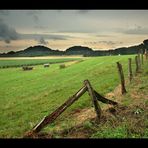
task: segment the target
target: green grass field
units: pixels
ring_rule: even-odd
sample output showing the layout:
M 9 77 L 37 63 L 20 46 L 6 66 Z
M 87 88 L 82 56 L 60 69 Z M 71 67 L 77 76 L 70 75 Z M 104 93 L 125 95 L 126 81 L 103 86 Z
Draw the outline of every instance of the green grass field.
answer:
M 32 71 L 24 71 L 20 68 L 16 68 L 0 69 L 0 138 L 9 138 L 22 137 L 24 133 L 28 131 L 46 115 L 52 112 L 71 96 L 79 90 L 82 86 L 85 79 L 89 80 L 94 88 L 101 94 L 104 95 L 112 90 L 120 83 L 116 63 L 118 60 L 123 66 L 124 73 L 126 77 L 128 76 L 127 72 L 128 58 L 134 58 L 134 55 L 130 55 L 126 56 L 113 56 L 99 57 L 87 58 L 80 62 L 71 65 L 63 69 L 59 68 L 60 63 L 52 64 L 50 68 L 45 68 L 41 65 L 35 66 Z M 69 126 L 68 122 L 70 122 L 70 113 L 75 110 L 80 108 L 80 109 L 91 106 L 91 101 L 87 93 L 86 93 L 75 103 L 62 114 L 57 120 L 64 126 Z M 56 124 L 53 124 L 49 126 L 44 130 L 52 130 L 56 128 Z M 133 72 L 135 72 L 135 65 L 133 60 L 132 63 Z M 11 61 L 6 61 L 6 63 L 11 63 Z
M 0 68 L 4 68 L 17 67 L 26 66 L 39 65 L 47 63 L 53 64 L 57 63 L 61 63 L 71 61 L 80 60 L 80 58 L 60 58 L 62 59 L 58 58 L 60 59 L 21 59 L 17 60 L 19 59 L 8 60 L 0 59 Z

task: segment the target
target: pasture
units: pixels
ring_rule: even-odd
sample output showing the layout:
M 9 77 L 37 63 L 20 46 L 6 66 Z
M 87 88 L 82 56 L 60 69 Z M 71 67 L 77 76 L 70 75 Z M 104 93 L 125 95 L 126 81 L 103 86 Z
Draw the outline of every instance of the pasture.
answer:
M 5 68 L 16 67 L 27 66 L 31 66 L 44 64 L 48 63 L 50 64 L 61 63 L 71 61 L 79 60 L 82 58 L 64 58 L 60 57 L 62 58 L 44 58 L 46 59 L 42 58 L 43 59 L 37 58 L 28 58 L 30 59 L 26 58 L 27 59 L 23 58 L 9 58 L 11 59 L 5 58 L 0 58 L 0 68 Z
M 128 75 L 128 57 L 133 59 L 136 55 L 128 55 L 126 56 L 116 56 L 94 57 L 90 58 L 70 59 L 66 58 L 62 59 L 55 59 L 52 65 L 48 68 L 44 68 L 41 64 L 46 63 L 50 63 L 50 59 L 42 59 L 43 60 L 48 60 L 41 63 L 41 59 L 32 59 L 25 60 L 25 64 L 32 64 L 36 63 L 32 71 L 23 71 L 21 67 L 17 68 L 11 68 L 0 69 L 0 133 L 0 138 L 15 138 L 22 137 L 24 133 L 31 129 L 32 127 L 46 115 L 53 111 L 77 91 L 79 90 L 82 85 L 84 80 L 87 79 L 91 82 L 92 86 L 101 94 L 104 95 L 109 92 L 111 92 L 120 82 L 116 62 L 119 61 L 123 66 L 125 77 L 126 79 Z M 84 94 L 78 101 L 69 108 L 58 118 L 56 122 L 59 123 L 61 128 L 65 128 L 74 124 L 74 121 L 70 118 L 70 114 L 78 109 L 83 109 L 91 106 L 91 101 L 88 95 Z M 5 59 L 3 63 L 0 59 L 0 65 L 16 65 L 20 65 L 24 64 L 24 60 L 7 60 Z M 50 131 L 57 130 L 56 123 L 54 123 L 43 130 Z M 62 61 L 68 67 L 60 69 L 59 66 Z M 133 71 L 134 73 L 135 67 L 134 60 L 132 60 Z M 79 62 L 73 62 L 71 61 L 83 59 L 83 61 Z

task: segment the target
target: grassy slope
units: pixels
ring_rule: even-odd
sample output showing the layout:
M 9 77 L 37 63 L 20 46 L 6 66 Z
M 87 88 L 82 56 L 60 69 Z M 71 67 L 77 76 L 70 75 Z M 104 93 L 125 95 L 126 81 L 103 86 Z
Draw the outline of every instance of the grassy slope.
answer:
M 135 56 L 112 56 L 108 57 L 99 57 L 87 59 L 87 60 L 70 66 L 64 69 L 59 69 L 59 64 L 50 65 L 52 67 L 46 69 L 41 66 L 35 66 L 34 71 L 22 71 L 22 69 L 18 68 L 1 69 L 0 72 L 0 118 L 0 137 L 21 137 L 25 132 L 29 130 L 40 120 L 46 115 L 54 110 L 61 104 L 65 101 L 78 90 L 82 87 L 84 79 L 89 79 L 92 85 L 96 90 L 102 94 L 105 94 L 113 90 L 119 83 L 118 74 L 116 66 L 116 61 L 121 61 L 124 67 L 125 74 L 127 75 L 127 58 Z M 79 108 L 83 108 L 91 105 L 91 100 L 86 93 L 81 99 L 71 106 L 58 120 L 63 121 L 69 119 L 68 114 L 73 110 Z M 56 126 L 53 127 L 56 128 Z
M 121 95 L 121 91 L 119 86 L 113 91 L 108 94 L 112 94 L 112 98 L 116 99 L 116 101 L 121 105 L 113 107 L 110 106 L 110 109 L 106 104 L 107 109 L 102 110 L 102 115 L 101 120 L 99 124 L 95 122 L 95 112 L 91 113 L 93 110 L 89 108 L 84 111 L 85 110 L 80 110 L 77 114 L 77 116 L 72 116 L 76 119 L 82 120 L 83 122 L 81 122 L 75 126 L 74 126 L 70 128 L 66 128 L 60 132 L 56 132 L 51 135 L 56 138 L 58 137 L 79 138 L 148 138 L 148 91 L 147 93 L 148 87 L 148 62 L 142 65 L 142 66 L 142 70 L 137 74 L 134 73 L 134 77 L 131 83 L 130 84 L 127 80 L 126 86 L 127 92 L 125 95 Z M 80 118 L 87 115 L 85 115 L 86 111 L 92 114 L 91 115 L 86 117 L 85 121 Z M 111 108 L 116 110 L 113 114 L 109 111 Z M 48 134 L 44 136 L 47 138 L 52 136 Z

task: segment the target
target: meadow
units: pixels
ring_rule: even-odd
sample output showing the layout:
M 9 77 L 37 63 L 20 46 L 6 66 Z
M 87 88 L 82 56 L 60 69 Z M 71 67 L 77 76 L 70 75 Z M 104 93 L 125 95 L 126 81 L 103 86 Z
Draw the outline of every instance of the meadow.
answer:
M 16 67 L 27 66 L 31 66 L 44 64 L 48 63 L 50 64 L 61 63 L 71 61 L 79 60 L 79 58 L 61 58 L 55 59 L 57 58 L 49 59 L 16 59 L 18 58 L 14 59 L 10 58 L 12 59 L 6 59 L 0 58 L 0 68 L 5 68 Z
M 91 83 L 94 89 L 98 91 L 100 94 L 104 95 L 109 92 L 111 92 L 120 82 L 116 62 L 119 61 L 123 66 L 124 73 L 126 78 L 128 77 L 128 57 L 133 59 L 132 63 L 133 73 L 135 69 L 135 65 L 134 60 L 135 55 L 128 55 L 124 56 L 106 56 L 102 57 L 82 58 L 78 59 L 84 59 L 80 62 L 67 62 L 67 59 L 62 59 L 68 67 L 61 69 L 59 67 L 60 63 L 53 64 L 48 68 L 44 68 L 43 65 L 36 65 L 33 70 L 29 71 L 23 71 L 21 67 L 0 69 L 0 134 L 0 138 L 16 138 L 21 137 L 43 118 L 45 116 L 52 112 L 71 96 L 79 90 L 82 86 L 85 79 L 88 79 Z M 73 120 L 70 117 L 71 112 L 73 112 L 78 109 L 83 109 L 92 106 L 92 103 L 87 93 L 86 93 L 60 116 L 55 123 L 50 125 L 43 130 L 48 131 L 52 131 L 56 129 L 56 122 L 60 123 L 61 127 L 65 128 L 74 124 Z M 13 60 L 5 60 L 4 62 L 0 61 L 0 65 L 5 65 L 4 63 L 8 63 L 6 65 L 13 65 Z M 30 64 L 34 63 L 35 60 L 25 60 L 25 63 Z M 22 65 L 23 60 L 18 60 L 16 65 Z M 38 64 L 44 64 L 37 61 L 35 61 Z M 50 62 L 51 59 L 49 60 L 43 62 Z M 54 59 L 56 62 L 59 61 Z M 14 64 L 16 61 L 14 59 Z

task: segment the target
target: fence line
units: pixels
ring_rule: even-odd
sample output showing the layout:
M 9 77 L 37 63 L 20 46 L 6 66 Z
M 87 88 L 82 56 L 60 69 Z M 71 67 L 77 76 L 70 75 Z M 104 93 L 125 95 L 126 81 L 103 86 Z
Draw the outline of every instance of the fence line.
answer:
M 26 133 L 25 136 L 31 136 L 34 134 L 39 132 L 45 127 L 49 124 L 50 124 L 58 117 L 69 107 L 76 101 L 87 91 L 91 99 L 94 106 L 94 107 L 98 121 L 100 121 L 101 115 L 101 108 L 98 102 L 99 101 L 103 102 L 102 103 L 114 105 L 118 105 L 118 103 L 109 99 L 106 98 L 101 95 L 95 90 L 93 88 L 89 80 L 84 80 L 83 85 L 78 91 L 59 107 L 54 111 L 50 114 L 44 117 L 39 123 L 34 126 L 32 130 Z M 124 75 L 123 71 L 122 66 L 119 62 L 115 62 L 117 63 L 117 67 L 118 69 L 119 75 L 121 82 L 121 93 L 124 94 L 127 92 L 125 86 L 125 82 Z M 143 65 L 143 53 L 141 53 L 141 61 L 140 59 L 140 55 L 138 52 L 138 57 L 136 54 L 135 59 L 136 69 L 136 73 L 139 72 L 139 68 L 140 62 L 140 60 Z M 128 60 L 128 73 L 130 83 L 133 77 L 132 70 L 131 62 L 132 64 L 132 60 L 130 57 Z

